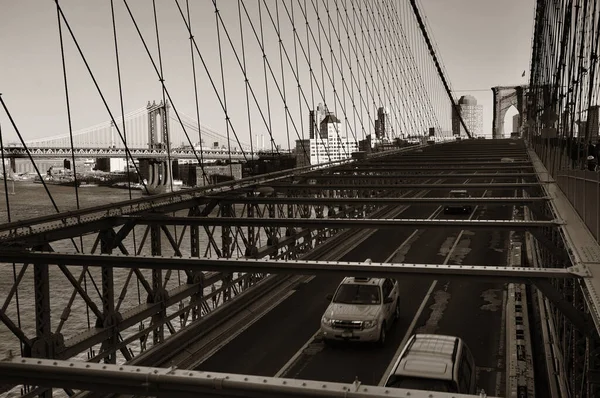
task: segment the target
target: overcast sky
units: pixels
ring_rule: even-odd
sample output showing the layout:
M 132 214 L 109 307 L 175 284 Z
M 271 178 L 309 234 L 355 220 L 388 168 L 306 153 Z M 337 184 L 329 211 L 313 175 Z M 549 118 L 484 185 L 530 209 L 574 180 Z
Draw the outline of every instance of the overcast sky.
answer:
M 475 96 L 484 107 L 484 133 L 491 134 L 492 110 L 492 86 L 527 83 L 535 0 L 420 0 L 429 26 L 454 89 L 476 91 L 456 92 L 456 96 L 468 94 Z M 0 91 L 25 140 L 68 133 L 55 4 L 49 0 L 0 0 Z M 118 117 L 119 109 L 110 8 L 110 1 L 61 0 L 61 4 L 112 110 Z M 122 2 L 115 0 L 123 82 L 125 113 L 145 106 L 148 100 L 160 100 L 162 95 L 156 74 Z M 187 115 L 195 116 L 194 96 L 192 86 L 188 33 L 174 2 L 160 0 L 158 4 L 164 67 L 168 86 L 175 95 L 176 106 Z M 101 123 L 110 119 L 66 29 L 63 26 L 73 126 L 75 130 Z M 214 55 L 205 59 L 206 65 L 218 74 L 219 68 L 214 14 L 211 2 L 193 0 L 191 10 L 195 33 L 201 51 Z M 199 79 L 201 122 L 217 131 L 226 132 L 220 104 L 207 94 L 213 91 L 208 79 Z M 130 5 L 144 36 L 154 37 L 151 0 L 129 0 Z M 262 59 L 256 46 L 253 51 L 248 40 L 247 48 L 249 68 L 254 67 L 262 72 Z M 231 91 L 228 100 L 231 107 L 245 113 L 245 102 L 235 103 L 243 98 L 243 91 Z M 4 141 L 15 141 L 16 137 L 6 118 L 4 111 L 0 110 Z M 237 1 L 219 2 L 223 15 L 237 18 Z M 230 53 L 224 68 L 226 74 L 236 68 L 235 58 Z M 272 32 L 265 31 L 265 40 L 277 43 Z M 152 52 L 156 53 L 155 41 L 149 44 Z M 284 133 L 278 132 L 278 140 L 284 141 Z M 273 59 L 279 60 L 277 52 L 272 52 Z M 250 13 L 256 12 L 256 7 L 250 6 Z M 203 67 L 197 59 L 197 69 Z M 287 23 L 282 15 L 281 25 Z M 237 87 L 244 87 L 236 80 Z M 526 77 L 520 77 L 526 69 Z

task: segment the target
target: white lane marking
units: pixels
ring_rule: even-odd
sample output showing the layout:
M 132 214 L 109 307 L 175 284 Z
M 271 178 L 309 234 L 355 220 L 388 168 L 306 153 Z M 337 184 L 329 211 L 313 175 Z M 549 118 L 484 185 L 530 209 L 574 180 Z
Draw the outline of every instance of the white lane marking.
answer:
M 274 377 L 282 377 L 293 365 L 304 352 L 307 347 L 314 342 L 315 338 L 319 335 L 320 331 L 320 327 L 308 340 L 280 370 L 276 373 Z M 416 234 L 420 231 L 417 229 L 406 239 L 402 243 L 384 262 L 389 262 Z M 428 218 L 429 219 L 436 217 L 441 212 L 442 206 L 438 206 L 434 211 Z M 410 206 L 406 206 L 404 210 Z
M 438 282 L 438 280 L 434 280 L 431 285 L 414 317 L 397 350 L 377 386 L 383 386 L 396 363 L 398 358 L 412 333 L 416 325 L 416 323 L 420 317 L 430 297 Z M 452 247 L 449 251 L 443 263 L 445 265 L 449 261 L 465 230 L 461 230 Z M 469 217 L 469 221 L 474 216 L 480 205 L 477 205 Z M 485 190 L 482 196 L 487 194 L 488 190 Z M 445 291 L 448 289 L 449 284 L 446 284 Z M 468 179 L 465 183 L 469 181 Z
M 399 346 L 382 377 L 377 386 L 383 386 L 386 381 L 409 338 L 412 334 L 417 322 L 421 315 L 439 280 L 434 280 L 430 286 L 428 291 L 411 322 Z M 452 247 L 449 251 L 443 263 L 445 265 L 449 260 L 462 235 L 462 230 L 457 237 Z
M 383 386 L 396 363 L 397 359 L 400 355 L 402 350 L 406 344 L 409 337 L 412 333 L 412 331 L 416 325 L 416 321 L 417 322 L 437 284 L 438 280 L 434 280 L 431 285 L 422 302 L 405 335 L 393 357 L 385 371 L 381 380 L 379 381 L 378 386 Z
M 243 324 L 241 327 L 230 334 L 222 341 L 206 353 L 196 364 L 197 366 L 204 362 L 214 355 L 214 354 L 221 349 L 235 338 L 246 330 L 252 325 L 259 320 L 289 297 L 295 293 L 295 290 L 290 290 L 273 303 L 259 313 L 252 317 L 251 320 Z
M 292 366 L 308 347 L 314 341 L 316 337 L 320 332 L 319 328 L 307 341 L 283 366 L 273 377 L 282 377 Z
M 417 229 L 407 238 L 406 238 L 400 246 L 384 261 L 384 264 L 388 262 L 397 255 L 397 253 L 401 251 L 411 240 L 411 239 L 421 230 Z M 442 206 L 438 206 L 434 212 L 426 219 L 432 219 L 438 216 L 441 212 Z
M 320 332 L 320 327 L 308 340 L 294 355 L 276 374 L 274 377 L 280 377 L 287 372 L 303 353 L 306 348 L 313 342 Z M 417 229 L 406 239 L 403 242 L 384 262 L 389 262 L 414 236 L 419 230 Z M 442 210 L 442 206 L 441 205 L 436 208 L 428 218 L 429 219 L 435 218 L 440 214 Z M 404 211 L 410 207 L 410 205 L 404 208 L 400 213 L 404 212 Z M 423 304 L 424 306 L 426 304 L 427 300 L 425 300 Z M 466 180 L 465 183 L 466 183 L 470 180 Z M 436 286 L 433 284 L 432 288 Z M 473 214 L 477 208 L 476 207 Z

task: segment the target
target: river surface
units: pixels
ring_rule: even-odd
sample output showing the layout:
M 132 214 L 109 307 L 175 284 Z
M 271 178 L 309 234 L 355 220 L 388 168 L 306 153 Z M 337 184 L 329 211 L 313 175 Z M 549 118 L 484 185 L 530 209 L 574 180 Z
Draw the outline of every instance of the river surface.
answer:
M 56 266 L 50 266 L 51 316 L 52 330 L 61 332 L 66 339 L 84 331 L 95 323 L 95 317 L 79 294 L 74 294 L 73 286 Z M 24 220 L 57 213 L 54 206 L 42 184 L 37 184 L 30 182 L 19 182 L 13 183 L 8 181 L 10 195 L 6 195 L 3 183 L 0 179 L 0 223 L 8 223 L 10 209 L 10 221 Z M 30 338 L 35 337 L 35 329 L 33 277 L 33 265 L 26 269 L 18 289 L 18 307 L 15 295 L 6 308 L 6 313 L 14 323 Z M 115 297 L 125 294 L 120 308 L 121 313 L 146 301 L 146 294 L 134 274 L 128 282 L 129 270 L 114 268 Z M 79 207 L 84 208 L 118 202 L 130 199 L 129 190 L 104 187 L 79 188 Z M 74 187 L 58 186 L 47 186 L 59 211 L 77 210 L 77 201 Z M 0 265 L 0 305 L 3 305 L 24 264 L 4 264 Z M 51 246 L 58 252 L 76 252 L 75 245 L 85 253 L 91 253 L 98 233 L 71 240 L 53 242 Z M 150 255 L 150 241 L 149 236 L 144 240 L 145 227 L 139 225 L 124 243 L 129 252 Z M 85 276 L 82 285 L 92 299 L 101 310 L 101 281 L 99 269 L 90 267 L 90 274 Z M 0 322 L 0 358 L 6 357 L 11 350 L 16 356 L 21 354 L 18 340 L 5 324 Z M 173 271 L 167 281 L 166 290 L 175 287 L 186 280 L 185 273 Z M 215 256 L 214 251 L 206 251 L 209 241 L 206 234 L 201 230 L 201 250 L 205 256 Z M 184 256 L 190 255 L 189 233 L 181 242 L 181 251 Z M 162 244 L 163 255 L 174 255 L 167 239 L 163 235 Z M 75 278 L 79 279 L 83 266 L 68 267 Z M 140 345 L 137 341 L 129 346 L 135 354 L 139 353 Z M 151 284 L 151 270 L 141 270 L 147 281 Z M 74 360 L 87 360 L 89 350 L 77 356 Z M 174 236 L 181 235 L 182 227 L 170 229 Z M 220 246 L 220 232 L 217 228 L 214 233 L 216 242 Z M 134 199 L 142 197 L 141 190 L 130 193 Z M 4 396 L 11 397 L 20 395 L 20 391 L 14 390 Z M 131 328 L 130 332 L 123 333 L 123 338 L 138 331 L 138 328 Z M 179 322 L 172 322 L 177 331 L 180 327 Z M 167 272 L 163 272 L 163 283 L 167 278 Z M 177 215 L 186 215 L 187 211 L 181 211 Z M 123 359 L 119 353 L 118 361 L 122 363 Z M 165 327 L 165 337 L 170 334 Z M 172 308 L 167 312 L 171 313 L 177 308 Z M 100 347 L 94 347 L 96 354 Z M 151 346 L 151 336 L 147 346 Z M 64 310 L 70 307 L 70 311 Z

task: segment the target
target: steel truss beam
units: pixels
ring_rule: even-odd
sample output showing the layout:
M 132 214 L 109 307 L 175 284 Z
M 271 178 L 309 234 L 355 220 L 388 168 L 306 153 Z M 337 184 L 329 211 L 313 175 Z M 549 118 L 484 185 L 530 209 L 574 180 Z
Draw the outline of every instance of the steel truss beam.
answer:
M 377 166 L 381 165 L 400 166 L 405 165 L 414 167 L 415 163 L 422 163 L 435 165 L 435 168 L 444 169 L 448 166 L 454 165 L 458 166 L 461 165 L 474 166 L 479 165 L 500 167 L 510 165 L 506 167 L 531 167 L 531 164 L 529 160 L 523 161 L 503 162 L 499 160 L 474 161 L 461 159 L 451 160 L 443 159 L 432 159 L 429 161 L 420 161 L 414 162 L 411 158 L 404 161 L 402 157 L 397 160 L 381 161 L 377 160 Z M 372 163 L 365 163 L 368 165 Z
M 225 397 L 274 398 L 292 396 L 297 398 L 332 397 L 358 398 L 377 397 L 450 398 L 469 398 L 474 396 L 461 394 L 421 391 L 362 385 L 358 382 L 352 383 L 333 383 L 317 381 L 291 379 L 200 371 L 180 370 L 173 368 L 158 368 L 135 366 L 103 364 L 22 358 L 14 358 L 0 362 L 0 382 L 62 388 L 70 388 L 108 394 L 127 394 L 141 396 L 182 397 Z
M 131 256 L 96 254 L 74 254 L 51 252 L 0 252 L 0 261 L 5 262 L 24 261 L 35 264 L 82 266 L 106 266 L 120 268 L 161 269 L 230 272 L 257 272 L 307 275 L 326 274 L 362 276 L 366 277 L 397 278 L 404 274 L 427 275 L 443 275 L 447 276 L 504 278 L 512 280 L 531 280 L 553 278 L 588 278 L 592 276 L 585 264 L 568 268 L 542 268 L 466 265 L 383 263 L 348 262 L 301 260 L 273 260 L 236 258 L 210 258 L 143 256 Z
M 295 180 L 306 179 L 313 179 L 319 181 L 323 180 L 356 179 L 366 179 L 389 178 L 415 179 L 438 178 L 442 177 L 455 178 L 483 179 L 494 178 L 531 178 L 537 175 L 534 173 L 471 173 L 435 174 L 415 174 L 393 173 L 366 171 L 365 169 L 365 174 L 336 174 L 332 173 L 326 174 L 318 174 L 300 175 L 293 177 Z
M 372 164 L 357 163 L 333 168 L 328 171 L 332 172 L 351 171 L 356 171 L 360 172 L 378 170 L 408 172 L 441 172 L 441 167 L 429 166 L 431 167 L 416 167 L 413 165 L 408 166 L 379 164 Z M 461 165 L 451 166 L 444 166 L 442 171 L 452 171 L 457 170 L 463 172 L 490 171 L 497 171 L 501 168 L 503 172 L 512 171 L 521 171 L 526 169 L 530 170 L 533 169 L 533 165 L 514 166 L 514 163 L 504 163 L 504 165 L 511 165 L 509 166 L 481 166 L 477 167 Z
M 468 229 L 476 228 L 495 229 L 499 228 L 513 230 L 550 227 L 555 227 L 562 224 L 558 220 L 548 221 L 493 220 L 480 219 L 476 220 L 456 219 L 354 219 L 319 218 L 309 219 L 265 218 L 205 217 L 186 217 L 148 214 L 143 216 L 124 216 L 119 218 L 126 220 L 134 220 L 141 225 L 151 224 L 182 225 L 238 226 L 276 226 L 280 227 L 297 226 L 308 228 L 396 228 L 406 226 L 412 226 L 422 228 L 438 227 Z
M 469 183 L 465 184 L 457 183 L 409 183 L 387 184 L 368 184 L 360 183 L 360 185 L 356 184 L 312 184 L 300 183 L 296 184 L 289 182 L 273 182 L 270 186 L 276 190 L 283 190 L 287 191 L 298 190 L 305 190 L 309 191 L 320 190 L 338 190 L 349 189 L 372 190 L 409 189 L 434 189 L 438 190 L 449 189 L 497 189 L 495 190 L 510 189 L 528 188 L 540 186 L 540 182 L 514 183 Z M 439 178 L 453 178 L 453 175 L 440 175 Z M 355 177 L 360 180 L 360 175 Z
M 67 211 L 56 214 L 2 224 L 0 228 L 0 241 L 16 241 L 21 236 L 29 235 L 37 229 L 47 230 L 59 227 L 71 227 L 97 221 L 99 224 L 94 229 L 110 228 L 115 226 L 106 223 L 106 219 L 115 214 L 132 214 L 151 211 L 156 212 L 172 212 L 208 203 L 211 195 L 217 195 L 227 193 L 238 194 L 242 192 L 255 191 L 265 184 L 303 174 L 317 171 L 322 172 L 351 164 L 355 165 L 361 163 L 354 160 L 346 159 L 315 166 L 308 166 L 265 174 L 193 189 L 162 194 L 111 204 L 91 207 L 74 211 Z M 384 158 L 424 147 L 427 145 L 417 145 L 412 147 L 372 154 L 368 158 Z M 84 227 L 76 235 L 87 232 L 88 227 Z
M 279 204 L 294 204 L 327 205 L 372 204 L 381 205 L 410 204 L 461 204 L 465 203 L 491 205 L 489 204 L 516 205 L 523 205 L 546 202 L 550 199 L 546 197 L 478 197 L 462 198 L 428 197 L 416 198 L 412 197 L 364 198 L 322 197 L 317 198 L 313 197 L 250 197 L 242 196 L 236 197 L 226 196 L 212 197 L 226 203 Z

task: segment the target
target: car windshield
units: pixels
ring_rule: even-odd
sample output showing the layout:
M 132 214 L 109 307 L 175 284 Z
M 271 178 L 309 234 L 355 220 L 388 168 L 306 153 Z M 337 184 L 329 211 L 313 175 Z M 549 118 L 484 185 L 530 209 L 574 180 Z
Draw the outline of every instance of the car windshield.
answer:
M 457 393 L 456 389 L 451 381 L 414 377 L 406 377 L 393 375 L 387 382 L 386 387 L 410 389 L 441 392 L 450 392 Z
M 349 284 L 343 284 L 338 289 L 333 300 L 334 303 L 349 304 L 380 304 L 381 300 L 379 286 L 371 285 Z

